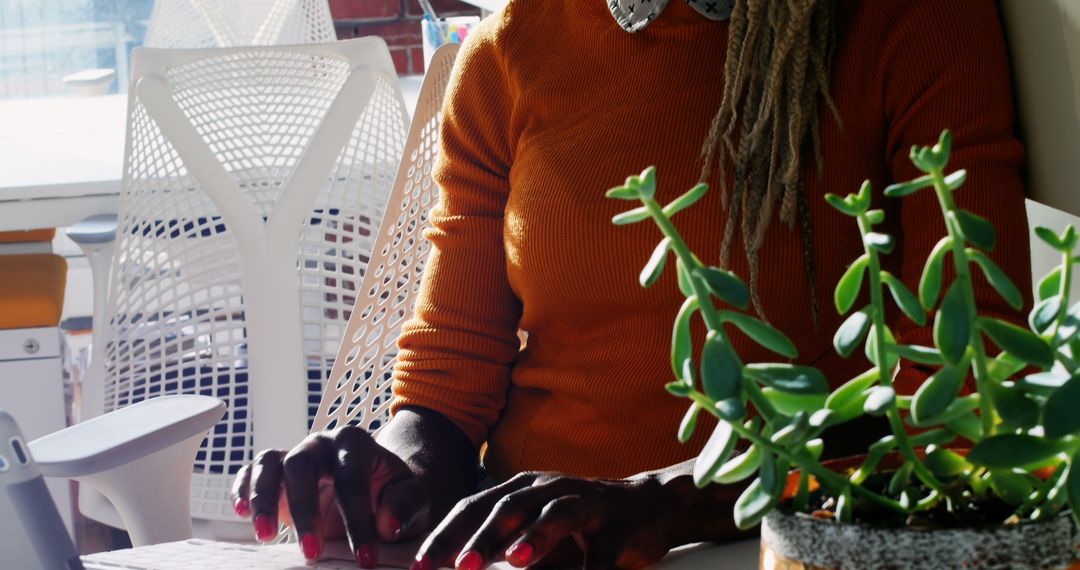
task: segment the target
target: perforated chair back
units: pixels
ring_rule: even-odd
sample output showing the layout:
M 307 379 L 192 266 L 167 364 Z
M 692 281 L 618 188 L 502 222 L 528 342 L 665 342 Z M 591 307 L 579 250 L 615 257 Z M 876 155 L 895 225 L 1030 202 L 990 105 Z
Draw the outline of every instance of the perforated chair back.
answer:
M 276 45 L 333 42 L 336 36 L 327 0 L 156 0 L 144 44 L 148 47 L 167 48 L 190 48 L 231 47 L 257 45 Z
M 431 178 L 432 167 L 438 153 L 442 103 L 459 45 L 449 44 L 438 49 L 432 59 L 422 85 L 405 148 L 384 217 L 380 225 L 368 271 L 363 280 L 312 428 L 318 431 L 352 423 L 373 431 L 384 425 L 389 416 L 390 384 L 392 370 L 397 360 L 397 341 L 402 325 L 412 313 L 429 247 L 422 233 L 430 224 L 428 213 L 438 202 L 438 188 Z
M 102 344 L 103 381 L 86 386 L 84 397 L 91 416 L 164 394 L 196 393 L 225 399 L 229 410 L 199 451 L 192 488 L 192 516 L 217 520 L 236 520 L 225 493 L 235 472 L 252 458 L 253 449 L 292 446 L 308 432 L 366 269 L 406 137 L 408 118 L 389 51 L 381 38 L 365 38 L 327 44 L 194 50 L 136 50 L 122 192 L 106 322 Z

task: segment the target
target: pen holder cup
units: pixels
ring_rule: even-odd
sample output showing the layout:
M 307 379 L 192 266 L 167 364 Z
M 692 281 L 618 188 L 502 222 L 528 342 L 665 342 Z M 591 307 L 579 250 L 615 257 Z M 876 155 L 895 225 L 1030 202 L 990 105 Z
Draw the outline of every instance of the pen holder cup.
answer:
M 431 59 L 436 49 L 447 43 L 461 43 L 467 38 L 469 33 L 479 24 L 480 20 L 478 16 L 453 17 L 421 20 L 423 54 L 425 71 L 428 67 Z

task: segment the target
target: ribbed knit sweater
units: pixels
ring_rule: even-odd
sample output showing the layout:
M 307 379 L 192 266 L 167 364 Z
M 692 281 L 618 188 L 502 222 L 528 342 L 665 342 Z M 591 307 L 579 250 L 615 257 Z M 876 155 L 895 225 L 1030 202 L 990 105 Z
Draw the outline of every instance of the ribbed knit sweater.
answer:
M 415 315 L 402 334 L 394 384 L 395 410 L 406 404 L 434 409 L 452 420 L 479 446 L 486 442 L 485 465 L 497 480 L 523 470 L 552 470 L 584 476 L 617 477 L 678 463 L 699 452 L 712 426 L 700 426 L 693 441 L 681 446 L 674 436 L 688 401 L 667 394 L 671 324 L 683 299 L 671 270 L 650 289 L 640 288 L 636 277 L 662 234 L 650 222 L 616 228 L 609 220 L 629 203 L 604 198 L 605 191 L 651 164 L 658 168 L 658 200 L 668 201 L 697 183 L 701 168 L 700 149 L 721 97 L 728 23 L 706 20 L 681 1 L 672 1 L 657 20 L 635 35 L 621 30 L 601 0 L 512 0 L 504 11 L 487 19 L 464 45 L 445 100 L 440 160 L 434 173 L 442 196 L 427 236 L 432 246 Z M 931 144 L 945 127 L 956 137 L 951 168 L 969 169 L 968 183 L 955 195 L 959 205 L 991 220 L 998 227 L 998 244 L 991 257 L 1026 291 L 1031 280 L 1020 168 L 1024 151 L 1014 134 L 1014 113 L 1007 56 L 997 11 L 993 0 L 839 0 L 838 37 L 831 87 L 843 125 L 822 114 L 823 173 L 806 177 L 816 259 L 821 321 L 814 329 L 799 231 L 774 220 L 761 253 L 760 289 L 767 318 L 795 341 L 799 363 L 815 364 L 836 386 L 870 366 L 861 354 L 844 360 L 834 352 L 830 337 L 842 321 L 831 304 L 833 287 L 845 268 L 863 252 L 856 224 L 826 204 L 824 194 L 854 192 L 867 177 L 878 191 L 874 201 L 888 216 L 880 230 L 897 236 L 898 245 L 885 264 L 914 290 L 928 252 L 945 231 L 932 191 L 900 201 L 879 195 L 888 183 L 918 176 L 907 155 L 912 144 Z M 717 183 L 700 203 L 674 217 L 677 226 L 700 259 L 717 264 L 725 219 Z M 893 329 L 903 343 L 932 344 L 931 332 L 893 314 Z M 777 361 L 778 357 L 734 333 L 734 346 L 746 362 Z M 1016 316 L 981 280 L 977 290 L 981 309 Z M 911 393 L 927 373 L 905 363 L 896 381 Z M 729 269 L 746 278 L 747 264 L 736 241 Z M 518 328 L 528 333 L 522 349 Z

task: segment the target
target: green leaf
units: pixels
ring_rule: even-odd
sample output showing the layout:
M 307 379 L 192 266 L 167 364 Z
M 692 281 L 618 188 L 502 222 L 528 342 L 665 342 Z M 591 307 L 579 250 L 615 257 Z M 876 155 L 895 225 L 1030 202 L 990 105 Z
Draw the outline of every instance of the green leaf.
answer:
M 901 357 L 916 363 L 938 366 L 944 363 L 940 353 L 934 348 L 917 345 L 900 345 L 889 343 L 886 348 L 891 352 L 895 353 Z
M 869 254 L 864 254 L 848 267 L 838 282 L 834 291 L 834 300 L 837 311 L 841 314 L 847 313 L 851 308 L 860 292 L 866 269 L 869 262 Z
M 963 290 L 959 282 L 954 282 L 947 291 L 935 319 L 933 334 L 936 346 L 947 361 L 954 364 L 959 362 L 963 356 L 971 336 L 971 321 Z
M 845 487 L 842 492 L 836 503 L 836 517 L 840 522 L 849 524 L 853 522 L 854 518 L 854 500 L 849 487 Z
M 1040 389 L 1046 389 L 1052 391 L 1063 386 L 1071 379 L 1070 375 L 1065 370 L 1051 369 L 1053 370 L 1028 375 L 1020 382 L 1029 387 Z
M 952 238 L 947 236 L 938 241 L 928 257 L 919 283 L 919 297 L 924 308 L 930 310 L 935 306 L 940 291 L 944 258 L 952 246 Z
M 1006 352 L 1002 352 L 994 359 L 988 362 L 987 369 L 990 377 L 993 381 L 1000 382 L 1008 379 L 1027 366 L 1027 363 L 1022 361 Z
M 871 313 L 875 309 L 871 306 L 850 315 L 835 333 L 833 340 L 834 347 L 838 353 L 845 358 L 851 355 L 859 344 L 865 337 L 872 323 Z
M 864 411 L 869 414 L 877 416 L 884 415 L 891 406 L 895 403 L 896 395 L 893 388 L 884 386 L 878 386 L 872 388 L 864 405 Z
M 1048 228 L 1039 226 L 1034 229 L 1035 232 L 1038 237 L 1052 248 L 1058 251 L 1062 251 L 1065 250 L 1065 244 L 1057 234 Z
M 894 496 L 898 496 L 906 487 L 914 468 L 914 463 L 910 462 L 905 462 L 901 467 L 896 470 L 890 480 L 888 488 L 889 495 Z
M 1080 451 L 1077 451 L 1072 457 L 1069 462 L 1065 488 L 1067 492 L 1070 508 L 1073 514 L 1074 520 L 1080 522 Z
M 919 190 L 933 186 L 933 178 L 929 175 L 925 175 L 910 181 L 894 184 L 885 188 L 884 192 L 884 196 L 897 198 L 907 196 L 916 192 Z
M 726 271 L 711 267 L 701 267 L 693 270 L 696 276 L 705 280 L 711 292 L 723 301 L 741 309 L 746 309 L 749 302 L 749 292 L 744 282 L 732 272 Z
M 1012 324 L 995 319 L 985 318 L 979 318 L 977 322 L 979 328 L 991 338 L 999 347 L 1022 360 L 1045 369 L 1052 367 L 1054 360 L 1053 351 L 1042 339 L 1029 331 Z
M 876 329 L 876 325 L 872 325 L 870 329 L 864 352 L 868 360 L 873 363 L 877 363 L 878 359 L 878 351 Z M 899 362 L 899 354 L 890 353 L 886 348 L 886 355 L 885 368 L 888 370 L 893 370 Z M 886 326 L 884 330 L 885 346 L 895 345 L 895 339 L 890 329 Z
M 716 331 L 709 331 L 701 354 L 701 379 L 704 391 L 709 398 L 717 402 L 737 396 L 740 392 L 740 384 L 742 376 L 742 366 L 733 350 Z
M 1057 438 L 1076 433 L 1080 430 L 1080 375 L 1072 377 L 1059 388 L 1051 394 L 1046 403 L 1044 409 L 1043 424 L 1046 437 Z
M 692 296 L 686 299 L 675 319 L 672 333 L 671 362 L 673 374 L 677 377 L 683 374 L 683 363 L 691 357 L 693 348 L 692 343 L 692 333 L 691 324 L 692 318 L 699 308 L 698 298 Z
M 627 225 L 639 222 L 647 219 L 650 217 L 650 213 L 646 207 L 642 206 L 618 214 L 612 218 L 612 223 L 615 225 Z
M 866 212 L 871 205 L 873 192 L 871 181 L 868 179 L 863 181 L 858 192 L 853 196 L 849 196 L 860 212 Z
M 646 288 L 650 287 L 658 280 L 662 273 L 671 247 L 671 238 L 665 237 L 656 247 L 647 263 L 643 269 L 639 276 L 639 282 L 642 287 Z
M 698 488 L 702 488 L 710 482 L 725 462 L 730 457 L 739 438 L 735 434 L 731 426 L 727 422 L 719 421 L 710 437 L 695 461 L 693 469 L 693 481 Z
M 825 197 L 827 202 L 836 209 L 845 214 L 853 217 L 859 215 L 859 210 L 852 202 L 843 200 L 845 199 L 837 195 L 829 193 Z
M 1041 301 L 1060 294 L 1061 292 L 1061 286 L 1062 268 L 1058 266 L 1044 276 L 1040 281 L 1037 288 L 1038 294 L 1038 299 Z
M 1002 419 L 1011 425 L 1022 428 L 1029 428 L 1038 424 L 1040 411 L 1037 403 L 1027 397 L 1023 391 L 1012 383 L 999 384 L 993 383 L 988 383 L 989 392 Z
M 783 488 L 782 478 L 778 468 L 776 457 L 765 449 L 762 453 L 759 468 L 759 479 L 761 482 L 763 490 L 772 495 L 777 495 Z
M 911 413 L 912 419 L 916 425 L 925 425 L 929 419 L 942 414 L 955 399 L 963 383 L 967 370 L 966 366 L 956 365 L 946 365 L 923 382 L 916 392 L 912 402 Z
M 1016 310 L 1020 310 L 1023 305 L 1023 299 L 1019 290 L 1002 270 L 987 256 L 979 250 L 968 248 L 967 254 L 981 269 L 987 280 L 996 291 Z
M 662 211 L 666 217 L 670 218 L 680 211 L 692 205 L 701 199 L 707 193 L 708 185 L 704 183 L 699 183 L 692 188 L 687 192 L 678 197 L 664 207 Z
M 950 191 L 954 191 L 960 188 L 966 180 L 967 176 L 967 171 L 962 169 L 945 176 L 944 181 L 946 186 Z
M 676 262 L 677 276 L 679 289 L 682 294 L 687 297 L 695 296 L 696 294 L 691 284 L 691 278 L 685 265 L 681 259 L 677 259 Z
M 1013 505 L 1018 505 L 1028 498 L 1034 490 L 1029 476 L 1010 470 L 1004 469 L 991 469 L 989 475 L 990 487 L 998 497 L 1008 504 Z
M 850 380 L 831 393 L 825 404 L 826 408 L 834 411 L 840 422 L 848 421 L 863 414 L 863 406 L 867 396 L 867 390 L 879 379 L 879 370 L 875 367 Z
M 746 408 L 742 400 L 737 397 L 730 397 L 716 402 L 715 407 L 718 415 L 723 419 L 731 422 L 742 421 L 746 414 Z
M 954 477 L 967 474 L 971 472 L 973 467 L 968 461 L 961 456 L 947 449 L 938 447 L 931 450 L 925 457 L 924 463 L 929 470 L 936 476 L 944 478 Z
M 896 444 L 895 437 L 890 435 L 883 438 L 868 448 L 867 453 L 859 468 L 852 472 L 849 476 L 849 480 L 856 485 L 861 485 L 875 470 L 880 462 L 884 457 Z
M 882 223 L 885 219 L 885 214 L 883 210 L 879 209 L 874 209 L 866 212 L 866 218 L 870 225 L 876 225 Z
M 869 232 L 864 237 L 864 245 L 868 247 L 886 254 L 893 252 L 895 241 L 893 237 L 889 235 L 876 232 Z
M 701 408 L 696 403 L 692 403 L 690 407 L 685 414 L 680 424 L 678 435 L 678 441 L 681 443 L 687 443 L 691 438 L 695 429 Z
M 614 199 L 631 200 L 639 200 L 640 194 L 637 189 L 626 186 L 620 186 L 609 189 L 606 193 L 606 197 Z
M 692 390 L 691 386 L 682 381 L 676 381 L 665 384 L 665 389 L 674 396 L 683 397 L 689 396 Z
M 753 481 L 742 493 L 737 500 L 734 507 L 734 522 L 739 529 L 746 530 L 751 528 L 758 524 L 765 515 L 774 508 L 779 500 L 764 490 L 759 477 Z
M 953 138 L 950 130 L 946 129 L 939 136 L 939 140 L 931 149 L 931 151 L 939 162 L 940 168 L 944 168 L 951 156 L 952 144 Z
M 641 174 L 639 178 L 639 189 L 643 197 L 648 198 L 654 198 L 656 187 L 656 168 L 653 166 L 648 166 Z
M 746 451 L 723 464 L 714 477 L 714 482 L 721 484 L 731 484 L 744 480 L 754 474 L 757 470 L 760 463 L 760 453 L 755 445 L 751 445 Z
M 826 397 L 824 394 L 813 395 L 797 394 L 783 391 L 768 387 L 764 387 L 762 392 L 778 412 L 787 415 L 792 415 L 801 411 L 813 411 L 822 409 L 825 405 Z
M 809 430 L 809 415 L 805 412 L 799 412 L 794 415 L 789 423 L 785 426 L 777 430 L 771 437 L 771 441 L 776 444 L 785 447 L 790 447 L 794 445 L 803 443 L 807 438 Z
M 956 439 L 956 435 L 947 429 L 934 429 L 911 436 L 909 440 L 910 445 L 914 447 L 924 447 L 932 445 L 947 445 Z
M 996 243 L 996 233 L 992 224 L 984 218 L 970 212 L 962 210 L 954 210 L 948 214 L 954 219 L 964 238 L 971 243 L 986 250 L 992 250 Z
M 992 468 L 1014 468 L 1038 462 L 1052 457 L 1060 450 L 1044 438 L 1023 434 L 1000 434 L 983 439 L 974 446 L 968 456 L 968 460 L 972 463 Z
M 796 347 L 784 334 L 770 325 L 758 319 L 745 314 L 729 311 L 725 311 L 722 315 L 723 320 L 733 323 L 740 330 L 760 345 L 776 353 L 789 358 L 795 358 L 798 354 Z
M 936 415 L 916 418 L 913 413 L 910 417 L 910 423 L 915 427 L 926 427 L 937 425 L 945 424 L 977 409 L 979 405 L 979 398 L 977 394 L 973 394 L 965 397 L 954 399 L 943 411 Z
M 746 366 L 747 373 L 754 379 L 770 387 L 789 393 L 807 395 L 828 395 L 829 389 L 826 378 L 818 369 L 808 366 L 773 363 L 754 363 Z
M 892 294 L 894 300 L 903 312 L 914 322 L 920 326 L 925 325 L 926 319 L 926 314 L 918 299 L 915 296 L 901 281 L 886 271 L 882 270 L 880 275 L 881 279 L 888 287 Z
M 972 412 L 968 412 L 946 422 L 946 427 L 950 430 L 967 439 L 973 442 L 979 442 L 982 438 L 982 428 L 980 418 Z

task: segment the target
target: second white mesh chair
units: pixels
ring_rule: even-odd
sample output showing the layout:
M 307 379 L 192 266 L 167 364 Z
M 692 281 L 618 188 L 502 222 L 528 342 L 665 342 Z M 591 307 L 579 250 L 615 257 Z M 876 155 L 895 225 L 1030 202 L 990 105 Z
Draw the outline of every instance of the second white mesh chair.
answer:
M 307 434 L 363 278 L 405 140 L 408 118 L 389 51 L 381 38 L 365 38 L 329 44 L 194 50 L 136 50 L 122 195 L 104 326 L 95 328 L 94 356 L 83 393 L 84 416 L 92 416 L 160 395 L 181 393 L 211 395 L 228 403 L 228 414 L 212 431 L 200 450 L 192 483 L 192 516 L 213 521 L 236 521 L 226 494 L 234 473 L 252 457 L 252 449 L 290 446 Z M 116 522 L 101 505 L 82 503 L 92 518 Z
M 187 48 L 232 47 L 254 45 L 274 45 L 333 42 L 336 36 L 327 0 L 155 0 L 154 8 L 148 28 L 144 46 L 160 48 Z

